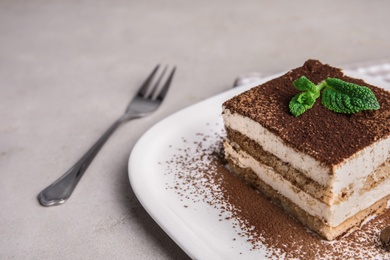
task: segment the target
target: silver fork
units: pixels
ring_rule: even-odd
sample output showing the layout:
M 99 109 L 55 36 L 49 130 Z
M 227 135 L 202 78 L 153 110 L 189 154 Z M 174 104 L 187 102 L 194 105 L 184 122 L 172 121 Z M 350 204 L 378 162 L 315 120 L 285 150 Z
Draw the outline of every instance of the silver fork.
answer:
M 160 75 L 154 83 L 153 81 L 159 69 L 159 65 L 157 65 L 141 86 L 135 97 L 131 100 L 126 109 L 124 114 L 112 124 L 100 138 L 96 142 L 65 174 L 38 194 L 38 199 L 42 206 L 51 206 L 63 204 L 71 195 L 77 184 L 92 161 L 101 148 L 111 135 L 121 124 L 130 120 L 146 116 L 156 110 L 160 106 L 166 95 L 174 75 L 175 71 L 175 66 L 171 71 L 162 87 L 160 87 L 160 83 L 168 67 L 165 67 Z

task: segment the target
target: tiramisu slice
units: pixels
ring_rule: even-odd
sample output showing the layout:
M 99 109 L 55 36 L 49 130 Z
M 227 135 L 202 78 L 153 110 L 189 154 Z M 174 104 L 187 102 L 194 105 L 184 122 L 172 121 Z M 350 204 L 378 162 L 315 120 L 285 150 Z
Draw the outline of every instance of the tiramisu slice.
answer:
M 325 65 L 315 60 L 308 60 L 303 66 L 292 70 L 282 76 L 267 82 L 230 99 L 223 104 L 223 118 L 227 134 L 224 145 L 226 158 L 232 170 L 305 225 L 328 240 L 332 240 L 358 226 L 368 217 L 378 213 L 387 207 L 390 195 L 390 92 L 368 84 L 361 80 L 346 76 L 340 69 Z M 312 103 L 310 108 L 296 116 L 290 111 L 292 99 L 300 92 L 293 83 L 303 75 L 311 84 L 319 86 L 329 78 L 363 86 L 376 97 L 374 110 L 353 111 L 353 113 L 340 113 L 325 106 L 327 102 L 318 100 Z M 344 105 L 338 106 L 349 108 L 355 101 L 343 98 Z M 322 89 L 317 95 L 326 95 Z M 330 103 L 336 101 L 331 98 Z

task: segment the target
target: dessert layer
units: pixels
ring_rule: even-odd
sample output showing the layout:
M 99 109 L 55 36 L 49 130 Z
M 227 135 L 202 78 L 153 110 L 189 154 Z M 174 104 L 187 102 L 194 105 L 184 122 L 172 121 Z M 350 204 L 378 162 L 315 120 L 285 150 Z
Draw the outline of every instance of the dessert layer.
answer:
M 233 161 L 228 158 L 228 163 L 235 173 L 278 205 L 301 222 L 301 223 L 319 234 L 327 240 L 332 240 L 337 238 L 359 226 L 370 216 L 378 214 L 388 207 L 388 202 L 390 199 L 390 194 L 368 208 L 359 212 L 353 216 L 349 218 L 339 225 L 335 227 L 331 227 L 326 225 L 318 218 L 307 213 L 290 200 L 280 193 L 275 190 L 260 179 L 258 177 L 250 168 L 242 168 L 236 165 Z
M 237 113 L 233 113 L 227 109 L 223 109 L 223 117 L 225 128 L 236 131 L 256 142 L 264 150 L 274 155 L 281 160 L 289 164 L 294 168 L 305 174 L 309 178 L 320 184 L 322 187 L 331 187 L 331 192 L 337 194 L 353 183 L 355 188 L 359 188 L 359 181 L 365 178 L 378 167 L 386 161 L 390 154 L 390 135 L 375 142 L 358 151 L 342 162 L 336 165 L 327 165 L 318 161 L 313 157 L 292 147 L 279 136 L 276 136 L 274 132 L 270 131 L 257 122 L 247 117 L 245 117 Z M 334 133 L 328 133 L 330 136 Z
M 329 167 L 340 164 L 365 148 L 375 143 L 379 140 L 387 139 L 390 134 L 390 92 L 366 83 L 358 79 L 354 79 L 344 75 L 342 71 L 314 60 L 309 60 L 302 67 L 292 70 L 280 77 L 253 88 L 229 100 L 224 103 L 225 110 L 242 115 L 261 125 L 276 136 L 288 147 L 308 156 Z M 292 97 L 299 92 L 291 83 L 303 75 L 316 84 L 329 77 L 336 77 L 346 81 L 369 87 L 374 92 L 381 107 L 378 111 L 365 111 L 350 115 L 334 113 L 323 106 L 318 99 L 313 107 L 297 118 L 290 113 L 288 105 Z
M 361 179 L 354 179 L 353 186 L 353 191 L 348 198 L 335 205 L 329 205 L 296 186 L 285 178 L 271 167 L 259 162 L 236 145 L 231 145 L 227 139 L 224 143 L 226 157 L 236 165 L 241 168 L 246 168 L 250 169 L 264 182 L 282 195 L 290 200 L 304 211 L 311 215 L 316 217 L 321 220 L 324 224 L 334 228 L 339 225 L 349 218 L 361 211 L 369 207 L 387 195 L 390 188 L 390 178 L 386 179 L 367 191 L 361 192 L 360 188 L 365 181 Z
M 282 176 L 283 178 L 287 180 L 299 189 L 305 189 L 307 193 L 329 205 L 334 201 L 334 195 L 329 187 L 323 186 L 299 170 L 291 166 L 291 164 L 282 160 L 271 153 L 264 150 L 258 143 L 243 135 L 239 132 L 226 127 L 227 138 L 230 140 L 227 145 L 231 145 L 233 149 L 240 150 L 241 148 L 247 152 L 248 154 L 261 163 L 272 168 Z
M 229 144 L 235 149 L 242 149 L 259 162 L 273 168 L 277 172 L 285 179 L 298 188 L 305 191 L 312 196 L 328 205 L 337 204 L 348 199 L 353 192 L 355 192 L 355 188 L 354 183 L 351 183 L 342 188 L 339 193 L 333 193 L 331 188 L 327 186 L 323 186 L 300 171 L 294 168 L 288 163 L 283 161 L 274 155 L 264 150 L 258 143 L 243 135 L 239 132 L 226 127 L 227 138 L 230 140 Z M 390 157 L 378 167 L 365 179 L 358 179 L 362 184 L 360 184 L 360 195 L 379 185 L 390 177 Z M 235 144 L 239 145 L 235 148 Z

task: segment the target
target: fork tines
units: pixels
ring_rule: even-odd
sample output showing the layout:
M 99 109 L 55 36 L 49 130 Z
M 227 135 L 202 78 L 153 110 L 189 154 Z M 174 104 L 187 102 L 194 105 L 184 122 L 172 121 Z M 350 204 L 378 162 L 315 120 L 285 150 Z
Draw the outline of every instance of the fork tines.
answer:
M 157 91 L 161 82 L 162 82 L 168 67 L 169 66 L 164 66 L 161 73 L 158 77 L 155 77 L 160 68 L 160 64 L 158 64 L 144 82 L 141 86 L 141 87 L 138 93 L 139 96 L 148 98 L 152 99 L 163 100 L 167 92 L 175 72 L 176 68 L 174 66 L 171 72 L 167 77 L 165 80 L 165 84 L 161 87 L 159 91 Z

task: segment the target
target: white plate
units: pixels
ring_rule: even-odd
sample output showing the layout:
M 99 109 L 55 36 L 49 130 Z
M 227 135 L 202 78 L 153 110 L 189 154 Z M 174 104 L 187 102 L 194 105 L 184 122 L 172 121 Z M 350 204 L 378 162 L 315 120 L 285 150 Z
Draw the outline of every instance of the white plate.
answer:
M 179 246 L 193 259 L 236 259 L 243 256 L 247 259 L 265 259 L 265 250 L 250 250 L 252 246 L 243 237 L 241 241 L 233 241 L 231 237 L 237 237 L 236 232 L 228 221 L 220 221 L 218 216 L 220 212 L 206 203 L 199 202 L 195 204 L 192 210 L 185 208 L 175 192 L 167 187 L 167 183 L 173 185 L 173 179 L 164 174 L 167 166 L 160 162 L 169 161 L 174 154 L 174 149 L 168 149 L 173 146 L 177 148 L 188 146 L 198 133 L 223 132 L 223 125 L 221 115 L 221 104 L 231 97 L 253 86 L 269 80 L 281 74 L 265 78 L 258 82 L 230 90 L 182 110 L 157 123 L 142 136 L 134 147 L 129 160 L 129 176 L 132 187 L 138 199 L 150 215 Z M 359 78 L 363 78 L 369 83 L 390 89 L 389 83 L 348 70 L 346 74 Z M 189 141 L 184 144 L 182 137 Z

